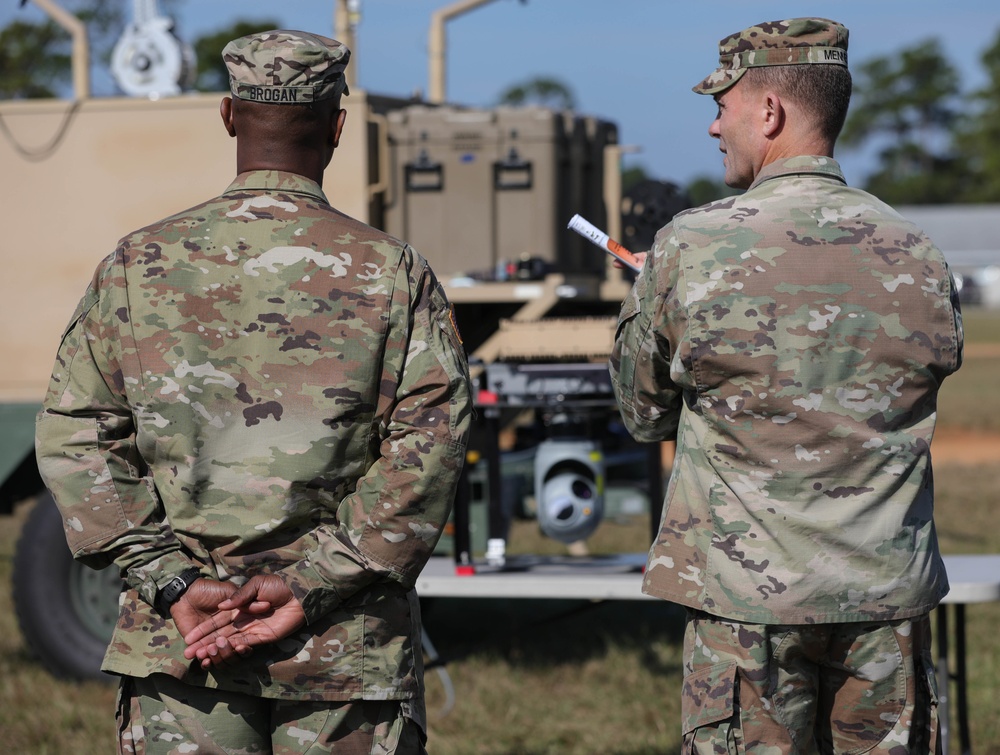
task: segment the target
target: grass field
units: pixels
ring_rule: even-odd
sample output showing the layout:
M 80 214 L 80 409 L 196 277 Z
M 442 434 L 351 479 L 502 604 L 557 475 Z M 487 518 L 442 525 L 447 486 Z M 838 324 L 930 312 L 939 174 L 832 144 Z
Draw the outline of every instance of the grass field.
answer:
M 425 604 L 425 622 L 447 668 L 454 691 L 453 704 L 441 679 L 433 669 L 427 673 L 431 755 L 640 755 L 678 752 L 681 612 L 666 602 L 622 602 L 583 604 L 571 602 L 439 600 Z M 113 752 L 113 688 L 99 684 L 80 685 L 53 680 L 27 656 L 11 610 L 10 585 L 11 559 L 22 510 L 14 520 L 0 520 L 0 741 L 9 753 L 101 755 Z M 974 465 L 947 464 L 935 466 L 939 536 L 945 553 L 1000 553 L 1000 505 L 997 482 L 1000 460 Z M 1000 755 L 1000 639 L 1000 604 L 981 604 L 968 607 L 969 682 L 973 748 L 976 755 Z M 969 357 L 963 370 L 946 383 L 940 401 L 940 426 L 969 427 L 1000 434 L 1000 393 L 996 389 L 1000 358 L 986 354 Z M 648 522 L 602 524 L 598 549 L 645 550 L 648 540 Z M 969 312 L 965 320 L 970 343 L 1000 343 L 1000 314 Z M 533 523 L 522 523 L 511 541 L 526 549 L 540 547 Z

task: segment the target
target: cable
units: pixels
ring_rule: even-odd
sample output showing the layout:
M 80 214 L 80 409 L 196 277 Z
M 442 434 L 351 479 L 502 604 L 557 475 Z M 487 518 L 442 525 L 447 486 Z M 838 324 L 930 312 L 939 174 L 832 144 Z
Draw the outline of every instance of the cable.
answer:
M 442 718 L 449 714 L 455 705 L 455 696 L 454 687 L 445 664 L 441 661 L 440 656 L 430 639 L 426 629 L 421 626 L 422 646 L 430 662 L 426 668 L 435 670 L 442 682 L 445 693 L 445 702 L 437 713 Z
M 16 152 L 29 161 L 38 162 L 49 158 L 56 150 L 68 131 L 70 123 L 81 105 L 82 100 L 74 100 L 69 106 L 56 133 L 50 142 L 39 149 L 33 150 L 27 148 L 20 144 L 8 126 L 1 111 L 0 115 L 0 130 L 11 144 Z

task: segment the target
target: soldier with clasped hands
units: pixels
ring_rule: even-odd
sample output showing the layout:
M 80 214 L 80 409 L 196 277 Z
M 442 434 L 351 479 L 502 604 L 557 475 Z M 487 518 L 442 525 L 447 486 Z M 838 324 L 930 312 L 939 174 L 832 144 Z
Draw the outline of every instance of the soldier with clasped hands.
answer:
M 233 40 L 223 52 L 233 91 L 221 103 L 223 126 L 236 139 L 237 177 L 223 194 L 130 234 L 99 267 L 63 338 L 37 429 L 38 465 L 63 514 L 69 544 L 77 560 L 99 569 L 114 563 L 125 580 L 120 615 L 102 668 L 121 677 L 118 722 L 119 752 L 338 752 L 423 753 L 425 737 L 419 604 L 413 586 L 446 524 L 464 460 L 471 413 L 469 371 L 449 303 L 427 262 L 408 245 L 335 210 L 324 195 L 322 180 L 344 130 L 348 49 L 338 41 L 303 32 L 274 30 Z

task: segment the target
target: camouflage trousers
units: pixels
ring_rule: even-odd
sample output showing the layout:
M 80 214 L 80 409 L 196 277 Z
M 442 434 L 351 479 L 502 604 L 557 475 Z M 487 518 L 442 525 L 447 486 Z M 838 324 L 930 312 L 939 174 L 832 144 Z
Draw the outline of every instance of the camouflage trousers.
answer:
M 940 753 L 937 714 L 937 691 L 932 660 L 929 616 L 897 621 L 810 625 L 759 625 L 725 621 L 704 613 L 690 611 L 685 631 L 682 721 L 685 753 L 776 755 L 826 753 L 896 755 Z
M 407 715 L 408 705 L 405 701 L 361 701 L 327 702 L 267 699 L 213 689 L 191 686 L 167 675 L 156 674 L 146 678 L 122 677 L 118 695 L 118 753 L 134 755 L 213 755 L 217 754 L 238 755 L 264 753 L 277 755 L 333 753 L 337 755 L 426 755 L 423 730 Z

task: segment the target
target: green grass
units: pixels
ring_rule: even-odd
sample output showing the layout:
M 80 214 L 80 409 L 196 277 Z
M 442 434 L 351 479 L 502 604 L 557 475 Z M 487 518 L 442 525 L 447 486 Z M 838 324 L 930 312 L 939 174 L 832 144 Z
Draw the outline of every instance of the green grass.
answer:
M 665 603 L 623 602 L 592 604 L 564 601 L 446 601 L 427 606 L 427 626 L 446 659 L 456 694 L 455 708 L 442 717 L 443 685 L 432 669 L 427 675 L 431 735 L 429 750 L 436 755 L 578 753 L 617 753 L 621 755 L 677 751 L 680 737 L 676 724 L 679 715 L 680 643 L 684 614 L 677 608 Z
M 679 751 L 680 642 L 683 616 L 679 609 L 662 602 L 616 602 L 597 604 L 555 601 L 435 601 L 425 604 L 426 625 L 444 660 L 456 693 L 453 709 L 442 716 L 446 688 L 433 669 L 427 675 L 431 754 L 436 755 L 644 755 Z M 10 591 L 11 555 L 24 509 L 12 520 L 0 520 L 0 737 L 8 752 L 43 755 L 68 752 L 101 755 L 114 751 L 114 689 L 96 683 L 81 685 L 54 680 L 28 656 L 12 613 Z M 935 468 L 939 536 L 945 553 L 1000 553 L 1000 522 L 997 480 L 1000 462 L 971 466 L 940 465 Z M 1000 719 L 995 714 L 1000 693 L 1000 603 L 968 606 L 969 686 L 973 748 L 977 755 L 1000 755 Z M 1000 433 L 1000 394 L 996 390 L 1000 357 L 976 356 L 944 384 L 940 408 L 941 424 Z M 591 544 L 592 553 L 645 550 L 648 541 L 648 522 L 604 523 Z M 1000 343 L 1000 313 L 966 312 L 966 326 L 970 343 Z M 539 537 L 534 523 L 518 523 L 511 550 L 560 553 L 563 547 Z
M 960 428 L 982 432 L 1000 433 L 1000 411 L 996 411 L 999 402 L 993 397 L 1000 382 L 1000 355 L 995 357 L 967 358 L 958 373 L 946 379 L 939 394 L 938 411 L 938 427 L 951 429 Z
M 966 309 L 963 313 L 963 325 L 967 342 L 975 344 L 1000 344 L 1000 310 L 991 310 L 975 307 Z
M 963 314 L 966 343 L 966 358 L 959 372 L 945 380 L 939 396 L 938 415 L 940 428 L 961 428 L 985 432 L 1000 433 L 1000 399 L 995 395 L 1000 375 L 1000 311 L 977 309 L 971 309 Z
M 115 691 L 111 686 L 98 683 L 76 684 L 56 681 L 30 657 L 21 636 L 12 607 L 11 586 L 12 558 L 15 540 L 27 510 L 21 506 L 15 518 L 0 518 L 0 737 L 6 752 L 40 755 L 54 755 L 64 753 L 99 754 L 114 753 L 114 711 Z

